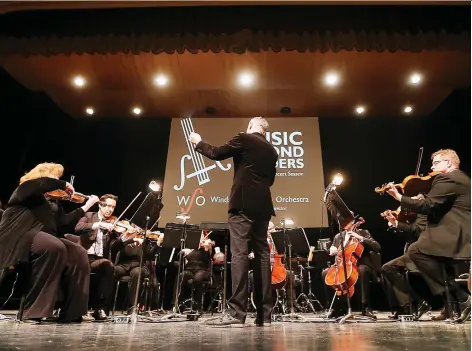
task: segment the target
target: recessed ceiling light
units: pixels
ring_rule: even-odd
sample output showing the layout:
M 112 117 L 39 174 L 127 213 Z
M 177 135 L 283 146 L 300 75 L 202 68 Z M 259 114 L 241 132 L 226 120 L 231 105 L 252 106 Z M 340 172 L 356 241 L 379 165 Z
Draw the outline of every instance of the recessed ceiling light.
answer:
M 135 115 L 140 115 L 142 112 L 141 108 L 137 107 L 134 107 L 132 111 Z
M 334 72 L 329 72 L 331 73 L 327 73 L 324 79 L 326 85 L 333 86 L 337 85 L 338 84 L 340 79 L 338 74 Z
M 94 113 L 94 109 L 90 107 L 88 108 L 86 108 L 85 112 L 89 115 L 93 115 Z
M 78 87 L 82 87 L 85 86 L 86 82 L 84 78 L 81 76 L 76 76 L 73 80 L 74 85 Z
M 155 77 L 154 82 L 156 85 L 161 86 L 166 86 L 168 83 L 168 78 L 164 75 L 159 75 Z
M 412 107 L 411 106 L 407 106 L 404 108 L 404 112 L 407 113 L 411 113 L 412 111 Z
M 356 113 L 359 114 L 359 115 L 364 113 L 365 112 L 365 108 L 363 106 L 359 106 L 357 107 L 356 108 Z
M 247 73 L 241 73 L 238 78 L 238 81 L 241 86 L 246 87 L 252 86 L 254 84 L 255 78 L 253 74 Z
M 410 80 L 409 80 L 411 84 L 416 85 L 420 83 L 422 79 L 421 75 L 417 73 L 415 73 L 410 76 Z

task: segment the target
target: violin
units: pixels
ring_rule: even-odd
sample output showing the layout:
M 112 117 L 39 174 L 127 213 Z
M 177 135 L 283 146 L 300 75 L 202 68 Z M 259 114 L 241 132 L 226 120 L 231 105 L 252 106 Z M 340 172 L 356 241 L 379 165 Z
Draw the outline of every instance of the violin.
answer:
M 89 196 L 76 192 L 72 194 L 71 194 L 64 190 L 53 190 L 55 191 L 50 191 L 45 194 L 46 198 L 53 200 L 57 200 L 70 201 L 76 203 L 83 203 L 89 199 Z
M 412 223 L 416 220 L 417 214 L 413 212 L 407 211 L 409 210 L 400 206 L 395 210 L 387 210 L 381 213 L 381 217 L 385 218 L 385 220 L 388 215 L 392 215 L 397 221 L 399 221 L 407 223 Z
M 412 197 L 421 193 L 428 193 L 431 188 L 432 182 L 435 176 L 441 172 L 432 172 L 425 176 L 413 175 L 406 176 L 402 182 L 403 183 L 393 184 L 393 185 L 400 190 L 406 196 Z M 391 183 L 388 183 L 381 186 L 375 188 L 375 192 L 382 195 L 387 191 Z
M 361 217 L 357 223 L 354 223 L 347 233 L 348 237 L 341 240 L 348 240 L 344 245 L 344 259 L 343 256 L 343 249 L 338 248 L 334 264 L 329 268 L 325 278 L 325 284 L 332 287 L 338 296 L 348 294 L 351 298 L 354 293 L 354 287 L 357 281 L 359 275 L 357 261 L 361 257 L 364 247 L 360 241 L 349 234 L 349 231 L 354 231 L 362 224 L 366 221 Z M 344 267 L 344 261 L 346 264 Z

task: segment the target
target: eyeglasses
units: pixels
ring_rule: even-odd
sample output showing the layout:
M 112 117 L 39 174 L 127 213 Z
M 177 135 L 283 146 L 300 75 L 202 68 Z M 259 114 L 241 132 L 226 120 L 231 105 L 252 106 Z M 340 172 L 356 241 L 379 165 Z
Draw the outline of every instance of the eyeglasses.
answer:
M 437 165 L 442 162 L 447 161 L 449 160 L 440 160 L 438 161 L 433 161 L 432 164 L 433 166 Z

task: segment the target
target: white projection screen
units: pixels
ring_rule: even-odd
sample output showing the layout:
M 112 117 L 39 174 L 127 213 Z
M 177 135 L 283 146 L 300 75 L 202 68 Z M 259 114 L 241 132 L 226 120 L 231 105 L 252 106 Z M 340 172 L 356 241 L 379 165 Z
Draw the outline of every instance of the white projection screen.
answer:
M 190 217 L 188 223 L 197 224 L 204 222 L 227 222 L 228 201 L 233 178 L 233 161 L 229 159 L 219 162 L 210 160 L 194 151 L 186 136 L 193 130 L 201 135 L 206 142 L 216 146 L 223 145 L 239 132 L 245 131 L 250 118 L 209 118 L 179 119 L 175 118 L 172 121 L 163 192 L 163 202 L 165 206 L 162 212 L 161 225 L 176 221 L 176 213 L 181 212 L 189 213 Z M 276 217 L 272 219 L 277 225 L 282 218 L 293 218 L 295 226 L 307 228 L 328 226 L 326 208 L 320 205 L 324 190 L 324 180 L 320 136 L 318 118 L 311 117 L 301 118 L 267 118 L 269 129 L 266 134 L 266 138 L 278 152 L 277 174 L 271 190 Z

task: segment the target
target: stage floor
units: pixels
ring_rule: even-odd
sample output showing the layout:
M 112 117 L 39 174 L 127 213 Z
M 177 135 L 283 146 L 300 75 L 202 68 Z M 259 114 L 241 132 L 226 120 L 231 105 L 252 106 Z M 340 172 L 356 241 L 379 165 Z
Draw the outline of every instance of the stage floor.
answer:
M 183 322 L 122 324 L 93 322 L 71 325 L 43 324 L 39 325 L 19 324 L 0 320 L 0 350 L 111 350 L 144 350 L 169 349 L 174 351 L 203 350 L 326 350 L 334 351 L 347 350 L 367 351 L 372 350 L 429 350 L 470 350 L 471 340 L 471 322 L 460 325 L 448 325 L 443 322 L 430 322 L 426 316 L 424 321 L 407 323 L 387 321 L 387 313 L 378 313 L 379 323 L 350 323 L 342 325 L 327 323 L 300 323 L 278 322 L 267 328 L 255 327 L 251 318 L 245 328 L 212 328 L 202 324 L 204 317 L 196 322 Z M 314 315 L 304 315 L 310 318 Z

